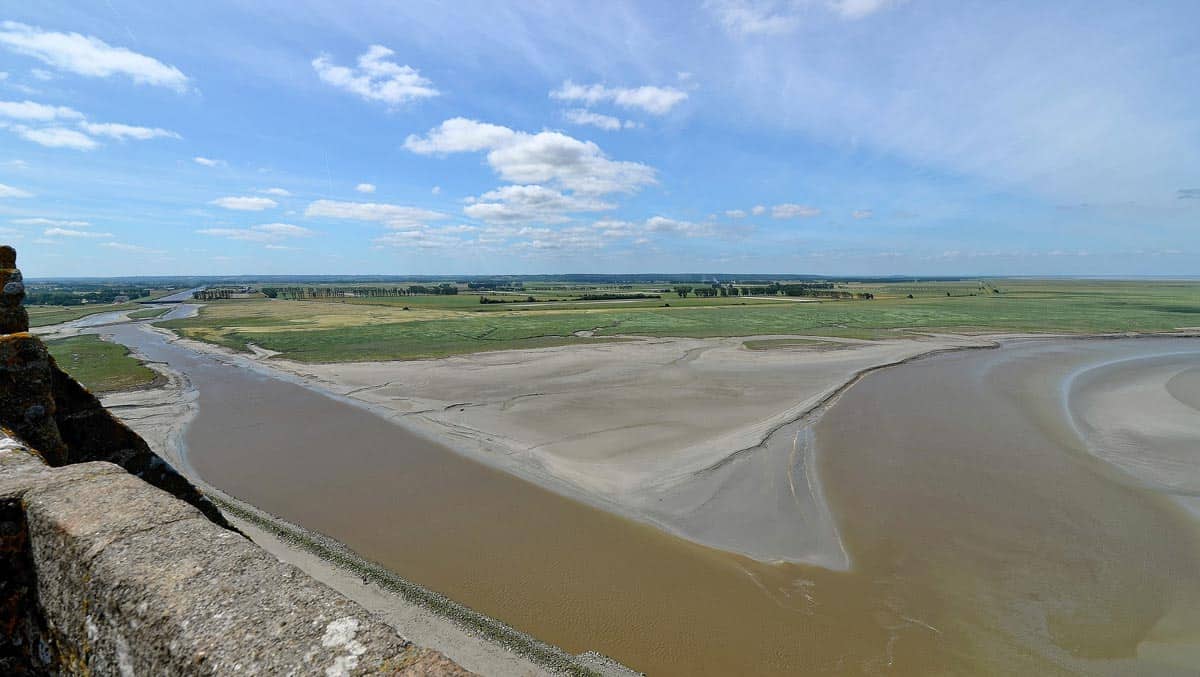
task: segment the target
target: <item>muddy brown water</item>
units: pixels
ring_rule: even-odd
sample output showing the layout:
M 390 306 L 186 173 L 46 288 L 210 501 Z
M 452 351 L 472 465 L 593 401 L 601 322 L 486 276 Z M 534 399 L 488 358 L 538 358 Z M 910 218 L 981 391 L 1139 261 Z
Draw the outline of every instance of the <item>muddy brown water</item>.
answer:
M 598 650 L 650 675 L 843 674 L 1191 673 L 1186 667 L 1200 623 L 1191 613 L 1200 597 L 1200 548 L 1193 523 L 1165 497 L 1132 486 L 1093 461 L 1051 411 L 1063 400 L 1055 379 L 1040 377 L 1040 366 L 1101 359 L 1087 350 L 1128 354 L 1191 350 L 1190 365 L 1200 364 L 1197 342 L 1061 342 L 1058 351 L 1024 347 L 941 356 L 874 373 L 849 390 L 815 427 L 822 477 L 854 566 L 850 572 L 763 563 L 697 545 L 571 500 L 466 458 L 360 408 L 283 380 L 202 356 L 130 326 L 114 328 L 117 339 L 184 373 L 199 390 L 199 413 L 187 430 L 188 461 L 206 481 L 261 508 L 332 537 L 398 573 L 569 651 Z

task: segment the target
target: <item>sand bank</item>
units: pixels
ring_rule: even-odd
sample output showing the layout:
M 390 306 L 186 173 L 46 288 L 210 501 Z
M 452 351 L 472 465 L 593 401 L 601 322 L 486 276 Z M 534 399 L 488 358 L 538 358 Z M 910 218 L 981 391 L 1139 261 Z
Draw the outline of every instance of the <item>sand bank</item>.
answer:
M 866 371 L 939 351 L 996 345 L 991 337 L 933 335 L 882 341 L 774 335 L 709 339 L 627 337 L 620 343 L 492 352 L 432 360 L 336 364 L 303 364 L 256 354 L 258 361 L 318 389 L 349 399 L 476 458 L 573 497 L 655 525 L 694 541 L 767 561 L 794 561 L 843 570 L 849 563 L 815 477 L 804 417 Z M 747 350 L 745 341 L 796 340 L 797 344 L 764 350 Z M 205 344 L 183 341 L 193 349 L 224 354 L 228 360 L 250 361 Z

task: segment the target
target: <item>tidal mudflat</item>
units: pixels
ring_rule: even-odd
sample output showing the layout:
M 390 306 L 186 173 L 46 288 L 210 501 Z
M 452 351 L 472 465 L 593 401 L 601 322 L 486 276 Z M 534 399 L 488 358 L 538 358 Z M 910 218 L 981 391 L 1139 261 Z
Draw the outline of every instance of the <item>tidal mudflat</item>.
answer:
M 1200 545 L 1195 524 L 1175 498 L 1187 491 L 1137 476 L 1105 456 L 1085 426 L 1098 405 L 1081 398 L 1086 374 L 1115 360 L 1146 359 L 1175 363 L 1176 373 L 1160 381 L 1176 403 L 1193 407 L 1200 346 L 1187 339 L 1039 340 L 937 356 L 870 373 L 785 441 L 815 449 L 812 464 L 847 558 L 841 566 L 765 561 L 692 542 L 563 496 L 459 454 L 374 413 L 273 374 L 175 344 L 134 327 L 120 327 L 116 337 L 183 374 L 198 394 L 198 413 L 187 430 L 188 461 L 207 482 L 264 509 L 337 539 L 397 572 L 568 650 L 597 649 L 649 674 L 942 673 L 1188 673 L 1200 625 Z M 761 463 L 724 489 L 755 504 L 790 495 L 788 464 Z M 766 511 L 750 520 L 783 519 L 766 530 L 803 532 L 812 526 Z M 738 460 L 769 456 L 769 444 L 738 454 Z M 1171 439 L 1188 434 L 1181 418 Z

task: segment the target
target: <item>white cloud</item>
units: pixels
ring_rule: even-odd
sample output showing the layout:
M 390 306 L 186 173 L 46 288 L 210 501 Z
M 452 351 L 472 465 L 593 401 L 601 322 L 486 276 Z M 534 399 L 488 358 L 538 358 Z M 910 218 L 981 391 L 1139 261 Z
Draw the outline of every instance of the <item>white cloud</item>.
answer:
M 76 150 L 91 150 L 99 146 L 99 143 L 89 136 L 76 130 L 60 127 L 32 128 L 20 125 L 12 127 L 13 131 L 24 139 L 46 147 L 57 148 L 68 148 Z
M 215 199 L 209 203 L 229 210 L 250 211 L 260 211 L 271 208 L 277 207 L 278 203 L 272 199 L 263 197 L 243 196 L 231 196 Z
M 104 242 L 99 245 L 110 248 L 133 253 L 150 254 L 165 254 L 165 251 L 138 245 L 118 242 Z
M 762 205 L 757 205 L 752 208 L 751 213 L 757 216 L 764 214 L 766 211 L 766 207 Z
M 441 192 L 441 187 L 436 185 L 431 189 L 431 194 L 436 196 L 437 194 L 438 196 Z
M 387 233 L 373 240 L 376 245 L 400 248 L 435 249 L 464 246 L 465 241 L 458 237 L 453 236 L 458 232 L 452 228 L 433 229 L 426 226 L 421 226 Z
M 85 116 L 81 113 L 68 107 L 48 105 L 25 100 L 21 102 L 0 101 L 0 116 L 18 120 L 44 122 L 66 119 L 81 119 Z
M 374 193 L 376 191 L 376 187 L 374 184 L 366 183 L 359 183 L 355 188 L 356 191 L 361 193 L 368 194 Z
M 433 97 L 440 94 L 428 79 L 421 76 L 417 70 L 407 65 L 400 65 L 387 59 L 395 53 L 382 45 L 372 45 L 358 59 L 358 68 L 333 65 L 328 55 L 322 54 L 312 61 L 312 66 L 322 81 L 355 94 L 367 100 L 381 101 L 394 106 L 414 100 Z
M 746 217 L 748 213 L 744 210 L 738 209 L 731 210 L 727 210 L 724 212 L 727 217 L 735 219 L 741 219 Z
M 431 210 L 414 207 L 380 203 L 364 203 L 327 200 L 319 200 L 310 204 L 305 211 L 305 216 L 339 219 L 348 219 L 375 222 L 384 224 L 391 228 L 400 229 L 422 225 L 427 222 L 447 219 L 447 215 Z
M 506 127 L 459 117 L 446 120 L 440 125 L 432 130 L 423 138 L 416 135 L 407 136 L 404 146 L 409 150 L 421 154 L 468 152 L 475 152 L 495 148 L 508 143 L 517 136 L 517 132 Z
M 856 209 L 851 214 L 852 218 L 857 219 L 867 219 L 873 217 L 873 211 L 869 209 Z
M 285 189 L 276 187 L 271 187 L 273 188 L 259 189 L 257 192 L 268 195 L 280 197 L 288 197 L 292 195 L 291 192 Z
M 558 223 L 569 221 L 568 213 L 601 211 L 615 208 L 615 205 L 594 199 L 573 196 L 539 185 L 509 185 L 485 193 L 463 210 L 470 217 L 493 223 L 525 223 L 529 222 Z
M 728 32 L 739 35 L 759 34 L 764 35 L 776 35 L 790 32 L 799 25 L 799 16 L 792 12 L 791 3 L 759 0 L 709 0 L 704 6 L 713 13 Z
M 816 9 L 823 9 L 842 19 L 851 20 L 861 19 L 892 5 L 898 5 L 905 0 L 708 0 L 704 5 L 730 33 L 737 35 L 779 35 L 789 33 L 798 28 L 804 19 Z
M 563 112 L 565 118 L 574 124 L 592 126 L 609 131 L 619 130 L 623 126 L 621 120 L 615 117 L 597 113 L 583 109 L 571 109 Z
M 12 220 L 12 223 L 21 225 L 45 226 L 50 227 L 52 226 L 70 228 L 83 228 L 91 226 L 89 222 L 80 220 L 68 220 L 54 219 L 39 217 L 23 218 Z
M 843 18 L 852 20 L 864 18 L 889 6 L 898 4 L 904 0 L 829 0 L 827 4 L 831 10 Z
M 252 226 L 248 228 L 212 228 L 197 230 L 199 234 L 241 241 L 267 243 L 274 243 L 293 238 L 304 238 L 314 236 L 314 231 L 303 227 L 285 223 L 271 223 Z
M 11 186 L 4 184 L 0 184 L 0 198 L 26 198 L 31 197 L 34 195 L 27 191 Z
M 114 47 L 97 38 L 76 33 L 53 32 L 11 21 L 4 21 L 0 26 L 0 45 L 14 52 L 35 58 L 57 69 L 85 76 L 96 77 L 127 76 L 137 83 L 168 87 L 180 92 L 186 91 L 188 79 L 180 70 L 152 58 L 121 47 Z
M 98 123 L 82 122 L 79 126 L 90 134 L 96 136 L 105 136 L 120 140 L 128 139 L 147 140 L 158 138 L 170 138 L 181 139 L 180 135 L 175 132 L 160 128 L 153 128 L 114 123 Z
M 580 85 L 568 80 L 557 90 L 550 92 L 550 97 L 558 100 L 582 102 L 587 106 L 602 102 L 610 102 L 624 108 L 636 108 L 655 115 L 664 115 L 677 105 L 688 98 L 687 92 L 671 87 L 644 86 L 633 88 L 613 88 L 600 84 Z
M 113 237 L 113 233 L 105 233 L 56 227 L 46 228 L 43 235 L 47 237 L 60 237 L 83 238 L 100 239 Z
M 406 139 L 405 148 L 421 154 L 488 150 L 487 161 L 502 179 L 517 184 L 549 184 L 581 194 L 598 195 L 619 192 L 629 193 L 655 181 L 655 171 L 650 167 L 639 163 L 610 160 L 595 143 L 579 140 L 559 132 L 545 131 L 535 134 L 515 131 L 505 127 L 459 118 L 445 121 L 422 138 L 412 134 Z
M 197 156 L 193 158 L 194 163 L 207 167 L 217 167 L 225 163 L 222 161 L 201 156 Z
M 776 219 L 801 218 L 807 218 L 817 216 L 822 212 L 818 209 L 810 206 L 788 203 L 773 206 L 771 213 L 772 217 Z
M 700 224 L 672 219 L 660 216 L 655 216 L 646 220 L 644 226 L 646 230 L 652 233 L 660 233 L 682 235 L 688 237 L 700 237 L 714 235 L 714 230 L 712 224 Z

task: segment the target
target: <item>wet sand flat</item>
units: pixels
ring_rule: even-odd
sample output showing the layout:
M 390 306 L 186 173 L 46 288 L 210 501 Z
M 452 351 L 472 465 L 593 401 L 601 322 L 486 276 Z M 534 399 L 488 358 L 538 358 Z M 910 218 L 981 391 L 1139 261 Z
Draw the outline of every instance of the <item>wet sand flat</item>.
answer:
M 793 337 L 706 339 L 639 339 L 631 337 L 618 344 L 506 351 L 423 361 L 314 365 L 270 359 L 269 364 L 335 393 L 350 396 L 477 459 L 608 510 L 645 521 L 695 541 L 764 561 L 792 561 L 845 569 L 847 560 L 821 496 L 811 454 L 797 425 L 788 425 L 866 370 L 938 350 L 993 345 L 987 337 L 929 336 L 883 341 L 810 338 L 798 345 Z M 767 350 L 746 349 L 746 341 L 781 347 Z
M 199 413 L 187 432 L 189 460 L 206 481 L 269 511 L 335 538 L 397 572 L 568 650 L 596 649 L 651 675 L 779 674 L 1190 674 L 1199 623 L 1189 611 L 1200 608 L 1200 557 L 1195 524 L 1169 495 L 1147 488 L 1092 452 L 1072 422 L 1065 384 L 1083 369 L 1119 358 L 1162 356 L 1162 352 L 1198 351 L 1194 340 L 1050 341 L 939 356 L 872 373 L 842 394 L 814 425 L 771 437 L 810 450 L 848 555 L 848 571 L 800 564 L 770 564 L 691 542 L 580 503 L 460 455 L 377 415 L 303 386 L 140 335 L 121 337 L 183 372 L 199 392 Z M 723 495 L 789 491 L 766 446 L 735 457 L 752 464 Z M 785 518 L 770 529 L 808 529 Z
M 1147 437 L 1136 451 L 1126 447 L 1120 457 L 1079 433 L 1071 418 L 1081 412 L 1119 427 L 1136 417 L 1152 431 L 1174 412 L 1161 411 L 1169 374 L 1188 374 L 1200 361 L 1200 346 L 1193 340 L 1143 339 L 1138 340 L 1037 342 L 995 351 L 943 356 L 874 375 L 848 392 L 815 428 L 822 473 L 857 574 L 892 581 L 909 614 L 934 628 L 940 646 L 971 647 L 963 665 L 995 674 L 1189 674 L 1200 661 L 1200 573 L 1195 524 L 1177 505 L 1171 484 L 1152 488 L 1132 468 L 1155 475 L 1176 467 L 1172 452 Z M 1193 455 L 1200 446 L 1200 416 L 1173 430 L 1182 438 L 1186 427 Z M 1196 478 L 1194 467 L 1179 477 Z

